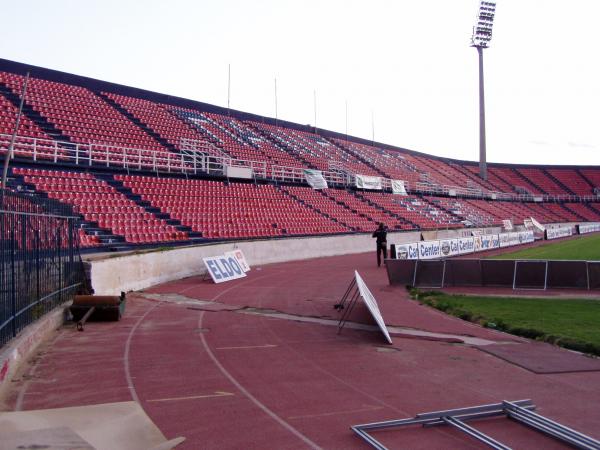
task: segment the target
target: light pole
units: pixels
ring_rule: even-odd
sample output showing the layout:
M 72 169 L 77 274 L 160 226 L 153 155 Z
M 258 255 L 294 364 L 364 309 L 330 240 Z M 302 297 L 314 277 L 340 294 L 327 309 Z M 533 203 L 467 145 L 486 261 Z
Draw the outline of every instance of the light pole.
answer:
M 480 158 L 479 162 L 480 176 L 482 179 L 487 180 L 486 149 L 485 122 L 484 74 L 483 65 L 483 49 L 488 47 L 492 37 L 492 29 L 495 12 L 496 4 L 495 0 L 481 0 L 479 7 L 476 24 L 473 28 L 473 34 L 471 40 L 471 46 L 476 48 L 479 56 L 479 104 L 480 126 Z

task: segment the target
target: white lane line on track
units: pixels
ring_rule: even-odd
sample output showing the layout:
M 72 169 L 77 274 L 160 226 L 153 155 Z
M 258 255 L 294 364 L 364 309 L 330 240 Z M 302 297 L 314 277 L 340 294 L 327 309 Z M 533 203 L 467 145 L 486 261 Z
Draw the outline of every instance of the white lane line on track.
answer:
M 146 401 L 148 402 L 159 402 L 178 401 L 187 400 L 204 399 L 222 397 L 233 396 L 236 395 L 230 392 L 220 391 L 216 391 L 212 394 L 208 394 L 191 396 L 181 397 L 166 398 L 158 399 L 152 399 Z
M 266 344 L 264 345 L 244 346 L 239 346 L 221 347 L 217 347 L 214 349 L 219 350 L 236 350 L 255 349 L 272 348 L 277 347 L 277 345 L 271 344 Z
M 266 406 L 262 403 L 247 390 L 230 374 L 215 356 L 208 345 L 205 338 L 204 334 L 200 334 L 201 341 L 206 352 L 213 362 L 225 377 L 245 396 L 253 403 L 270 417 L 291 433 L 301 440 L 312 449 L 321 449 L 318 445 L 312 441 Z M 198 324 L 198 328 L 202 328 L 202 323 L 205 312 L 201 312 Z
M 133 401 L 139 404 L 140 401 L 134 386 L 132 377 L 131 376 L 129 359 L 131 343 L 133 336 L 135 332 L 146 316 L 156 308 L 162 304 L 162 302 L 158 302 L 153 306 L 141 316 L 133 327 L 130 331 L 126 342 L 124 354 L 124 368 L 127 385 L 131 395 Z
M 200 334 L 201 341 L 205 350 L 213 362 L 225 377 L 244 395 L 253 403 L 275 421 L 302 441 L 311 448 L 321 450 L 321 447 L 307 437 L 291 425 L 262 403 L 247 390 L 229 373 L 216 357 L 209 347 L 204 334 Z M 230 291 L 239 287 L 247 282 L 270 277 L 277 274 L 269 274 L 239 283 L 221 292 L 211 299 L 212 303 Z M 202 325 L 205 312 L 201 311 L 198 322 L 198 328 L 202 330 Z

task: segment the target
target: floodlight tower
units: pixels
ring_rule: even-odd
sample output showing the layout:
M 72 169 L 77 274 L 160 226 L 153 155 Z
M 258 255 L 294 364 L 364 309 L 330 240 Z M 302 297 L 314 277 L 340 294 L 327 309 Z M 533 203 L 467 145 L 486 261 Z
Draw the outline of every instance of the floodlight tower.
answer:
M 488 47 L 492 37 L 492 29 L 495 12 L 496 4 L 495 0 L 480 0 L 476 24 L 473 28 L 473 34 L 471 40 L 471 46 L 476 48 L 479 56 L 479 101 L 480 123 L 480 159 L 479 163 L 480 175 L 482 179 L 487 180 L 486 149 L 485 122 L 484 78 L 483 61 L 483 49 Z

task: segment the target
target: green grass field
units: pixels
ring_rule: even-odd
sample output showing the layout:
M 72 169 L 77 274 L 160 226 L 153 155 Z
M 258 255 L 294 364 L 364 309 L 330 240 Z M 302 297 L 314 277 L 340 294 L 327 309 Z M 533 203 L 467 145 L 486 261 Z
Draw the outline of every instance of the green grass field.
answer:
M 537 247 L 529 248 L 491 257 L 494 259 L 537 259 L 560 260 L 600 260 L 600 233 L 559 242 L 549 242 L 543 245 Z
M 449 295 L 438 292 L 421 293 L 417 296 L 412 295 L 421 302 L 455 316 L 493 328 L 526 337 L 545 341 L 590 354 L 600 355 L 600 300 L 588 299 L 519 298 L 507 297 L 484 297 Z

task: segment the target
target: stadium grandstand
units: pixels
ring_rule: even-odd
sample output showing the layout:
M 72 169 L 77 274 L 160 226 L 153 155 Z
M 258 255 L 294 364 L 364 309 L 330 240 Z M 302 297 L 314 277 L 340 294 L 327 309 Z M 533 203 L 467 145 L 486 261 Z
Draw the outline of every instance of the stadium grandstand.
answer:
M 81 220 L 78 234 L 81 248 L 97 250 L 114 250 L 231 240 L 372 232 L 379 222 L 396 231 L 450 229 L 501 225 L 507 219 L 517 224 L 532 216 L 543 224 L 600 221 L 600 167 L 490 164 L 487 181 L 478 177 L 478 163 L 442 158 L 324 130 L 165 95 L 9 61 L 0 60 L 0 146 L 5 156 L 12 137 L 26 74 L 30 73 L 24 100 L 21 123 L 15 139 L 8 188 L 35 197 L 55 199 Z M 315 191 L 306 182 L 305 170 L 320 171 L 329 188 Z M 365 176 L 378 181 L 375 189 L 357 188 L 357 179 Z M 395 196 L 392 187 L 393 180 L 401 180 L 406 192 Z

